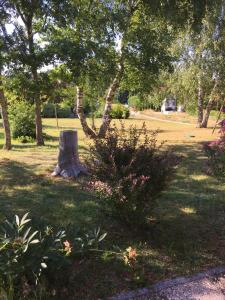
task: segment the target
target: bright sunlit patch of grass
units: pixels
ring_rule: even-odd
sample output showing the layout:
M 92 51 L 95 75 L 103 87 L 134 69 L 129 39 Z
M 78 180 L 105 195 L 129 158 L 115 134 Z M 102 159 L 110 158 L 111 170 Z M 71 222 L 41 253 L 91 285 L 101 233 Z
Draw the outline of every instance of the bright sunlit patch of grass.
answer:
M 196 210 L 194 208 L 190 207 L 182 207 L 184 208 L 180 208 L 180 211 L 188 215 L 189 214 L 195 214 L 196 212 Z
M 200 175 L 199 174 L 197 175 L 194 174 L 191 176 L 193 180 L 199 181 L 206 180 L 207 179 L 207 175 L 204 174 Z

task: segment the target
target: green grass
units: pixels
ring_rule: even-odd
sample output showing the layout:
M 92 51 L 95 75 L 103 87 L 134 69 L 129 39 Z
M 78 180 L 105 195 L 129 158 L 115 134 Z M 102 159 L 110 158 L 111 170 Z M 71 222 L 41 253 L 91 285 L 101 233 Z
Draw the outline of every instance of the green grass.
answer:
M 135 247 L 139 255 L 137 270 L 133 271 L 126 267 L 120 259 L 110 259 L 94 257 L 83 260 L 74 266 L 72 283 L 70 285 L 76 299 L 97 299 L 112 295 L 118 292 L 141 286 L 147 286 L 161 279 L 193 273 L 217 265 L 223 264 L 225 257 L 225 184 L 205 174 L 204 169 L 206 160 L 201 148 L 201 142 L 215 138 L 211 133 L 211 129 L 197 129 L 191 126 L 144 120 L 149 130 L 160 128 L 159 140 L 167 139 L 169 146 L 173 145 L 176 152 L 182 154 L 183 158 L 176 175 L 168 190 L 163 193 L 154 212 L 151 230 L 146 234 L 135 235 L 133 228 L 123 228 L 102 213 L 98 201 L 89 193 L 83 190 L 84 178 L 73 181 L 64 180 L 60 178 L 52 178 L 50 174 L 56 163 L 59 131 L 55 126 L 55 120 L 47 119 L 44 122 L 44 131 L 52 138 L 46 142 L 46 146 L 37 148 L 34 144 L 20 144 L 13 140 L 13 150 L 9 152 L 0 149 L 0 221 L 16 213 L 21 215 L 25 212 L 30 211 L 30 215 L 37 221 L 46 223 L 59 227 L 70 225 L 75 231 L 91 229 L 100 225 L 103 231 L 109 232 L 104 246 L 111 250 L 118 246 L 122 251 L 129 246 Z M 79 137 L 79 151 L 82 158 L 88 148 L 88 142 L 83 134 L 78 120 L 68 119 L 59 120 L 61 128 L 77 128 Z M 141 126 L 142 120 L 130 120 L 125 123 Z M 3 132 L 0 126 L 0 145 L 3 145 Z

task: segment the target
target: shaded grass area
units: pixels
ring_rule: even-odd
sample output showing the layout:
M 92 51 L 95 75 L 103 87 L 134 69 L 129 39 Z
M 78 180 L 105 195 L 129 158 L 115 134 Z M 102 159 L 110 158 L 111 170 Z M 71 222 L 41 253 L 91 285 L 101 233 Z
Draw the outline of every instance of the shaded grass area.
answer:
M 204 169 L 206 159 L 202 150 L 201 143 L 202 139 L 212 139 L 211 131 L 203 130 L 203 137 L 199 138 L 201 129 L 188 128 L 177 125 L 146 121 L 149 131 L 160 127 L 159 139 L 168 139 L 170 144 L 175 144 L 174 151 L 181 154 L 183 158 L 176 175 L 168 189 L 162 193 L 152 217 L 152 225 L 148 232 L 135 235 L 133 228 L 125 228 L 104 214 L 100 205 L 93 195 L 83 190 L 84 177 L 74 182 L 48 176 L 56 163 L 58 145 L 57 138 L 59 133 L 54 124 L 54 120 L 44 120 L 46 134 L 53 138 L 47 142 L 45 147 L 38 148 L 33 144 L 20 145 L 15 140 L 13 151 L 9 152 L 1 150 L 0 155 L 0 220 L 15 213 L 22 215 L 27 210 L 35 220 L 58 227 L 66 227 L 70 225 L 76 231 L 89 230 L 101 225 L 102 230 L 108 232 L 104 247 L 111 250 L 123 251 L 129 246 L 135 247 L 139 255 L 136 269 L 132 270 L 124 264 L 120 258 L 112 258 L 101 256 L 94 256 L 75 263 L 70 280 L 70 287 L 73 292 L 73 299 L 101 299 L 121 291 L 148 285 L 159 280 L 183 274 L 188 274 L 224 263 L 225 255 L 225 184 L 212 177 L 205 175 Z M 77 120 L 59 120 L 63 128 L 77 128 L 79 137 L 79 149 L 81 156 L 87 151 L 88 145 Z M 141 126 L 142 121 L 134 120 L 128 120 L 126 124 L 134 123 Z M 192 140 L 188 135 L 188 130 L 196 133 L 196 138 Z M 2 132 L 0 128 L 0 145 L 2 142 Z

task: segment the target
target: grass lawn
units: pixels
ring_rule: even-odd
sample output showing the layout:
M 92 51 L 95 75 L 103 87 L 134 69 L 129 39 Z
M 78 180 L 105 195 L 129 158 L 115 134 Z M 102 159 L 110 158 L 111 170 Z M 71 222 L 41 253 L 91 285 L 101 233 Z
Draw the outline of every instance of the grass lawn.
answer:
M 134 236 L 132 228 L 123 228 L 102 214 L 97 200 L 90 194 L 82 189 L 83 178 L 73 182 L 59 178 L 52 178 L 50 174 L 56 164 L 59 132 L 54 119 L 44 119 L 44 131 L 51 137 L 44 147 L 37 147 L 33 144 L 20 144 L 13 140 L 13 151 L 0 150 L 0 221 L 15 213 L 22 215 L 25 212 L 30 211 L 31 216 L 39 222 L 47 223 L 59 227 L 70 225 L 75 230 L 87 230 L 99 226 L 108 233 L 105 243 L 105 248 L 112 250 L 117 247 L 124 251 L 128 246 L 135 247 L 139 255 L 138 260 L 138 267 L 134 272 L 125 266 L 120 259 L 111 259 L 102 257 L 88 258 L 75 265 L 73 280 L 70 284 L 74 294 L 74 299 L 100 299 L 122 291 L 143 286 L 147 286 L 161 279 L 193 273 L 217 265 L 223 264 L 225 259 L 225 183 L 208 176 L 204 172 L 205 157 L 202 149 L 201 142 L 216 139 L 216 134 L 212 135 L 212 129 L 198 129 L 191 125 L 167 123 L 153 120 L 145 120 L 148 130 L 159 129 L 159 140 L 168 140 L 168 146 L 174 146 L 174 150 L 183 155 L 183 159 L 178 169 L 175 177 L 168 190 L 163 193 L 154 212 L 152 228 L 147 235 Z M 79 151 L 82 158 L 88 148 L 88 141 L 83 134 L 78 119 L 59 119 L 60 129 L 77 128 L 79 137 Z M 135 124 L 140 127 L 143 120 L 133 119 L 128 119 L 125 124 Z M 0 122 L 0 149 L 3 143 L 3 130 Z

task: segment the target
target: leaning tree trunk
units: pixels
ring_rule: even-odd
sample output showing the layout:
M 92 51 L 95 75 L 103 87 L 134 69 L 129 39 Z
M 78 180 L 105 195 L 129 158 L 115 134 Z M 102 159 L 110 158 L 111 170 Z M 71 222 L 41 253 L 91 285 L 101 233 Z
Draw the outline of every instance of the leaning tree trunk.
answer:
M 198 104 L 197 108 L 198 114 L 197 127 L 201 127 L 202 126 L 203 116 L 203 96 L 202 81 L 200 76 L 199 75 L 198 84 Z
M 79 118 L 84 132 L 87 137 L 96 138 L 96 134 L 95 131 L 88 126 L 85 114 L 84 115 L 83 104 L 83 89 L 81 87 L 77 86 L 77 104 L 76 102 L 77 109 L 77 113 Z
M 201 124 L 201 128 L 207 128 L 209 118 L 210 114 L 211 111 L 214 103 L 214 93 L 217 87 L 218 83 L 217 81 L 216 81 L 211 92 L 210 99 L 206 107 L 206 110 L 204 115 L 203 120 Z
M 120 71 L 114 79 L 109 89 L 106 97 L 106 101 L 105 108 L 104 110 L 102 123 L 99 130 L 98 137 L 103 138 L 104 138 L 109 127 L 111 120 L 111 118 L 110 113 L 112 109 L 112 105 L 115 94 L 119 86 L 119 85 L 122 75 L 123 70 L 121 69 Z
M 5 142 L 4 147 L 6 150 L 10 150 L 11 148 L 11 134 L 9 121 L 8 114 L 8 106 L 7 101 L 5 97 L 3 89 L 1 88 L 2 82 L 0 79 L 0 103 L 2 115 L 4 131 L 5 133 Z
M 116 92 L 119 86 L 121 79 L 123 75 L 124 68 L 122 58 L 119 67 L 118 72 L 109 88 L 106 98 L 106 102 L 101 126 L 98 133 L 93 130 L 87 123 L 83 108 L 83 91 L 81 87 L 77 86 L 77 113 L 81 123 L 84 132 L 86 136 L 94 139 L 97 138 L 104 138 L 109 127 L 111 120 L 110 114 L 112 107 L 113 100 Z
M 203 128 L 207 128 L 209 118 L 210 114 L 211 111 L 214 103 L 214 100 L 212 99 L 210 99 L 206 107 L 206 109 L 203 120 L 200 127 Z
M 52 174 L 53 176 L 57 176 L 58 175 L 67 178 L 77 177 L 80 173 L 87 174 L 87 171 L 85 167 L 81 165 L 80 160 L 79 162 L 78 145 L 78 140 L 77 131 L 75 130 L 69 130 L 65 131 L 61 131 L 60 133 L 59 150 L 58 163 Z

